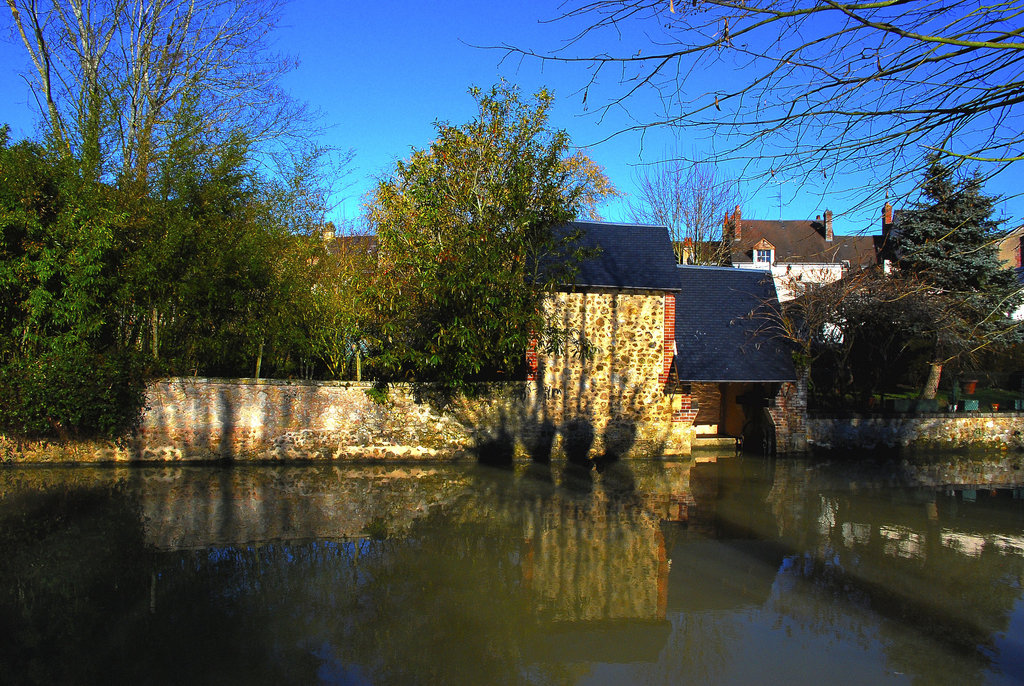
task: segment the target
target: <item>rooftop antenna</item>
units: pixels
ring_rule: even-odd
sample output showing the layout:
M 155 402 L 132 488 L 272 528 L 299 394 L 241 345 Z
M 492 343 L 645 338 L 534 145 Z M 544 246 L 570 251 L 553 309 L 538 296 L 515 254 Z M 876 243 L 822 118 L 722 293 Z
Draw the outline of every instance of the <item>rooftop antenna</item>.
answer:
M 777 184 L 777 192 L 779 216 L 778 218 L 781 223 L 782 220 L 782 184 L 791 183 L 792 179 L 782 180 L 776 178 L 775 170 L 770 170 L 771 178 L 771 182 Z

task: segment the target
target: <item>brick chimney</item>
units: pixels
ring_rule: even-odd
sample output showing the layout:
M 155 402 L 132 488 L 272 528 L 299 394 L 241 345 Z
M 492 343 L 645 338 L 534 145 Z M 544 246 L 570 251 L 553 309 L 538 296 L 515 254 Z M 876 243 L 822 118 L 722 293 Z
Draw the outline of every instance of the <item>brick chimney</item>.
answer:
M 887 201 L 884 206 L 882 212 L 882 218 L 883 232 L 892 223 L 893 219 L 893 208 L 891 204 Z
M 733 219 L 733 237 L 734 241 L 740 241 L 742 233 L 741 230 L 741 210 L 739 205 L 736 205 L 732 219 Z
M 831 210 L 826 209 L 824 214 L 825 232 L 825 240 L 828 242 L 832 242 L 834 238 L 833 229 L 833 215 Z

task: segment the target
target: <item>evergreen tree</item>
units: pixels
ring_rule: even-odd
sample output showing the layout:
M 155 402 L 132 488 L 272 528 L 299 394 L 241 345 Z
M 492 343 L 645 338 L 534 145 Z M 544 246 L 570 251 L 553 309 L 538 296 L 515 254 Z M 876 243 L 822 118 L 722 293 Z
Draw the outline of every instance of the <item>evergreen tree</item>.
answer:
M 952 361 L 968 362 L 981 350 L 1017 343 L 1019 333 L 1016 324 L 1008 315 L 1021 301 L 1020 288 L 1012 271 L 1004 267 L 998 258 L 997 249 L 1001 222 L 992 217 L 997 198 L 984 195 L 978 174 L 957 182 L 951 170 L 937 154 L 929 158 L 921 202 L 898 217 L 892 240 L 901 278 L 913 286 L 905 297 L 919 299 L 928 306 L 912 308 L 918 316 L 901 322 L 906 329 L 925 340 L 931 349 L 931 371 L 921 396 L 934 398 L 943 366 Z

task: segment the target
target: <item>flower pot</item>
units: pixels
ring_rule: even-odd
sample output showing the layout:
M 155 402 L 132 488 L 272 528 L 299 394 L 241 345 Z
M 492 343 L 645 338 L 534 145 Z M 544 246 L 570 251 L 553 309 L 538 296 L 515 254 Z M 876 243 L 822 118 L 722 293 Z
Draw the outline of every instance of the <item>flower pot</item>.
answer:
M 999 403 L 992 403 L 991 406 L 992 412 L 998 412 L 1000 407 Z
M 978 382 L 979 381 L 975 380 L 964 381 L 963 389 L 965 394 L 972 395 L 975 393 L 977 386 Z

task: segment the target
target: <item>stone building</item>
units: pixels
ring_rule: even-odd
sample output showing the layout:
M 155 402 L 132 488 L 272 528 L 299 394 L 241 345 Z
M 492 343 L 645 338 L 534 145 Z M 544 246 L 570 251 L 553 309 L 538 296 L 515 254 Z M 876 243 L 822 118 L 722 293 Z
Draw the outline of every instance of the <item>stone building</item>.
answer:
M 790 349 L 776 336 L 778 303 L 773 281 L 762 272 L 729 268 L 676 266 L 668 231 L 663 227 L 581 222 L 568 228 L 582 230 L 581 247 L 598 249 L 597 256 L 582 263 L 574 283 L 550 295 L 545 305 L 552 322 L 583 337 L 594 349 L 589 359 L 570 347 L 555 355 L 535 351 L 530 358 L 536 421 L 559 436 L 566 456 L 593 454 L 611 456 L 690 452 L 698 433 L 756 442 L 759 450 L 767 440 L 769 449 L 802 450 L 807 387 L 798 382 Z
M 570 459 L 591 454 L 613 456 L 660 453 L 663 449 L 684 450 L 683 437 L 673 434 L 673 397 L 665 392 L 675 347 L 675 305 L 679 286 L 671 242 L 665 227 L 604 223 L 574 223 L 563 230 L 580 232 L 578 246 L 595 254 L 580 265 L 573 282 L 550 294 L 544 304 L 550 322 L 570 334 L 570 339 L 585 340 L 593 356 L 570 344 L 555 354 L 539 349 L 530 353 L 528 382 L 536 402 L 536 423 L 559 435 L 562 449 Z

